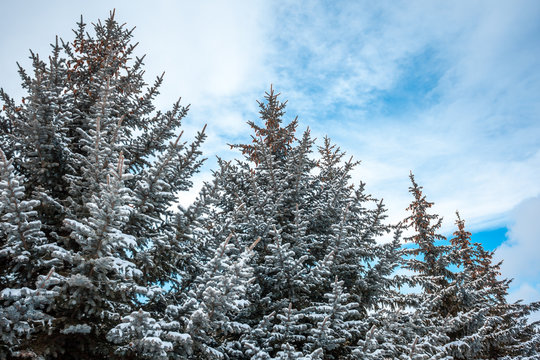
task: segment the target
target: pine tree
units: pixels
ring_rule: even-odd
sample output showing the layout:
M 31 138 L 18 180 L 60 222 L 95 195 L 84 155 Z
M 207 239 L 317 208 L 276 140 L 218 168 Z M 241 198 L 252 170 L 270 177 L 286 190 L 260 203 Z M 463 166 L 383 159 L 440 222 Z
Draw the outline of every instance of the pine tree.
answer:
M 510 304 L 506 301 L 510 280 L 500 278 L 500 264 L 492 264 L 493 253 L 484 250 L 481 244 L 471 242 L 471 233 L 465 230 L 465 223 L 457 213 L 457 229 L 448 246 L 443 235 L 436 234 L 441 222 L 437 215 L 428 214 L 427 209 L 433 205 L 428 202 L 411 174 L 412 186 L 410 190 L 415 199 L 409 208 L 413 214 L 407 219 L 414 229 L 413 235 L 406 239 L 412 242 L 416 246 L 403 251 L 411 257 L 404 259 L 405 268 L 415 272 L 409 278 L 408 283 L 420 286 L 420 292 L 409 295 L 412 313 L 392 319 L 410 335 L 404 337 L 405 341 L 396 336 L 399 352 L 403 355 L 408 351 L 403 347 L 414 338 L 414 352 L 408 355 L 419 358 L 427 357 L 463 359 L 496 358 L 507 358 L 535 356 L 538 347 L 537 324 L 527 324 L 527 316 L 539 306 L 538 302 L 524 305 L 519 303 Z M 412 324 L 407 318 L 416 318 Z
M 405 283 L 403 276 L 395 274 L 402 259 L 404 251 L 401 247 L 402 233 L 403 229 L 400 223 L 394 229 L 393 240 L 382 246 L 383 253 L 380 257 L 378 262 L 371 270 L 380 277 L 383 290 L 375 297 L 378 306 L 372 308 L 367 317 L 362 322 L 362 327 L 369 330 L 363 332 L 363 336 L 358 340 L 357 345 L 352 351 L 352 355 L 357 359 L 409 358 L 411 346 L 418 333 L 418 328 L 423 326 L 422 321 L 414 317 L 407 311 L 402 311 L 410 302 L 400 289 Z
M 533 356 L 537 353 L 538 343 L 536 324 L 528 324 L 527 315 L 539 308 L 539 302 L 530 304 L 508 303 L 507 297 L 510 281 L 506 279 L 500 279 L 500 263 L 495 265 L 492 261 L 493 253 L 485 250 L 480 243 L 471 243 L 471 233 L 465 230 L 465 223 L 457 213 L 456 224 L 458 228 L 451 240 L 453 247 L 452 253 L 455 265 L 462 268 L 456 275 L 454 280 L 447 291 L 453 293 L 455 301 L 451 316 L 447 318 L 449 341 L 440 352 L 461 359 L 494 358 L 521 356 Z
M 4 161 L 3 175 L 7 182 L 3 192 L 16 192 L 2 199 L 2 208 L 6 211 L 1 243 L 10 261 L 2 263 L 3 279 L 10 279 L 0 301 L 2 314 L 9 313 L 3 324 L 3 341 L 10 341 L 2 351 L 12 355 L 25 353 L 43 357 L 83 358 L 110 357 L 124 345 L 116 345 L 115 327 L 137 321 L 148 325 L 148 330 L 140 329 L 141 334 L 155 334 L 168 302 L 162 287 L 165 283 L 177 287 L 185 256 L 182 244 L 189 231 L 181 213 L 172 211 L 179 191 L 187 190 L 191 185 L 189 178 L 201 165 L 199 148 L 205 136 L 203 130 L 190 145 L 182 141 L 179 128 L 189 109 L 178 102 L 167 112 L 156 111 L 153 103 L 163 79 L 160 75 L 152 86 L 147 86 L 143 78 L 143 59 L 134 55 L 136 44 L 132 43 L 133 30 L 117 23 L 113 12 L 105 22 L 97 21 L 91 34 L 81 18 L 72 41 L 55 40 L 48 63 L 32 52 L 32 75 L 20 68 L 22 85 L 28 93 L 18 105 L 2 90 L 0 94 L 4 102 L 0 142 L 10 161 Z M 130 351 L 133 357 L 163 356 L 169 345 L 152 348 L 139 341 Z M 18 226 L 16 232 L 8 223 Z M 25 280 L 15 285 L 15 279 Z
M 402 326 L 412 328 L 404 332 L 415 336 L 406 338 L 407 344 L 400 344 L 400 348 L 411 357 L 420 359 L 433 356 L 448 342 L 446 317 L 453 311 L 455 300 L 452 292 L 447 290 L 455 275 L 448 269 L 451 263 L 450 248 L 445 242 L 446 238 L 438 232 L 442 224 L 442 219 L 438 215 L 429 213 L 429 209 L 433 206 L 433 202 L 428 202 L 422 191 L 422 187 L 416 183 L 414 176 L 411 171 L 410 178 L 412 184 L 408 191 L 415 197 L 407 209 L 412 213 L 405 220 L 405 224 L 411 229 L 412 234 L 404 240 L 411 244 L 403 250 L 404 257 L 403 268 L 412 272 L 405 280 L 415 291 L 406 296 L 405 305 L 412 306 L 412 311 L 394 320 L 403 321 Z
M 37 218 L 37 213 L 34 209 L 39 205 L 39 200 L 25 200 L 24 178 L 15 174 L 12 160 L 8 161 L 3 151 L 0 149 L 0 172 L 1 180 L 0 185 L 1 195 L 0 209 L 2 216 L 1 230 L 2 234 L 2 241 L 0 251 L 2 262 L 1 271 L 4 276 L 1 277 L 0 284 L 3 289 L 18 284 L 24 286 L 30 286 L 37 270 L 36 264 L 31 262 L 32 257 L 40 256 L 36 252 L 45 241 L 40 222 Z
M 280 242 L 287 245 L 297 259 L 307 255 L 307 243 L 301 239 L 305 226 L 304 219 L 299 217 L 305 212 L 301 205 L 305 202 L 302 194 L 307 190 L 308 171 L 313 168 L 313 163 L 307 156 L 310 150 L 311 140 L 307 131 L 300 146 L 294 147 L 289 143 L 294 135 L 295 126 L 273 129 L 272 140 L 261 137 L 254 137 L 254 145 L 245 146 L 246 161 L 238 161 L 236 164 L 220 161 L 220 170 L 216 172 L 213 182 L 204 187 L 198 200 L 190 210 L 189 215 L 199 224 L 194 235 L 198 238 L 198 242 L 204 244 L 203 248 L 212 248 L 216 239 L 230 232 L 234 233 L 240 244 L 244 247 L 249 245 L 253 236 L 261 238 L 261 242 L 254 254 L 253 260 L 258 267 L 265 263 L 272 249 L 271 244 L 275 245 L 274 226 L 280 233 Z M 267 96 L 272 105 L 261 103 L 261 114 L 271 118 L 273 124 L 282 122 L 278 115 L 283 108 L 276 99 L 277 95 L 271 91 Z M 277 134 L 282 137 L 283 145 L 277 145 Z M 282 148 L 278 153 L 273 153 L 272 146 Z M 200 256 L 208 258 L 208 254 L 202 248 Z M 256 156 L 257 161 L 252 161 L 252 156 Z M 265 273 L 256 269 L 257 274 Z M 275 145 L 266 145 L 270 141 Z M 270 109 L 273 105 L 278 109 Z
M 232 232 L 241 246 L 248 246 L 252 236 L 261 237 L 260 245 L 255 250 L 251 261 L 258 291 L 248 294 L 249 307 L 241 314 L 243 322 L 251 326 L 251 333 L 240 339 L 245 348 L 244 356 L 255 358 L 318 356 L 324 352 L 317 340 L 305 349 L 303 343 L 319 325 L 319 317 L 329 315 L 316 305 L 325 304 L 328 300 L 325 295 L 333 292 L 333 279 L 337 276 L 343 283 L 343 293 L 348 295 L 339 309 L 351 314 L 338 314 L 349 321 L 359 321 L 348 339 L 347 347 L 339 354 L 350 354 L 363 334 L 368 331 L 368 313 L 382 304 L 379 300 L 389 301 L 393 284 L 392 273 L 398 262 L 397 243 L 390 246 L 377 243 L 377 239 L 388 232 L 382 203 L 365 194 L 363 183 L 356 187 L 351 184 L 351 172 L 358 163 L 352 160 L 343 161 L 345 154 L 326 138 L 315 159 L 310 158 L 314 142 L 308 129 L 298 139 L 295 135 L 298 122 L 296 118 L 284 126 L 285 103 L 278 101 L 278 95 L 271 87 L 264 101 L 259 103 L 262 126 L 249 122 L 254 132 L 251 144 L 232 145 L 242 151 L 244 158 L 233 162 L 219 161 L 219 170 L 214 172 L 213 181 L 205 185 L 197 201 L 188 211 L 187 216 L 196 224 L 193 235 L 195 246 L 189 267 L 196 273 L 211 256 L 206 249 L 217 246 L 215 241 Z M 189 288 L 195 278 L 186 276 L 182 288 Z M 284 329 L 288 329 L 290 336 L 279 333 Z
M 540 350 L 539 323 L 528 323 L 529 313 L 540 309 L 540 301 L 529 304 L 507 302 L 510 280 L 500 278 L 500 263 L 493 263 L 493 253 L 474 243 L 458 213 L 457 229 L 449 243 L 439 232 L 443 219 L 429 212 L 431 207 L 411 172 L 411 216 L 395 227 L 387 226 L 384 203 L 366 193 L 364 183 L 353 184 L 352 171 L 359 165 L 326 137 L 318 148 L 308 129 L 298 136 L 298 118 L 284 124 L 286 104 L 272 88 L 259 104 L 260 123 L 248 122 L 253 132 L 252 143 L 231 145 L 243 155 L 230 163 L 219 159 L 212 181 L 204 185 L 195 203 L 187 209 L 176 207 L 178 193 L 191 187 L 190 177 L 202 166 L 201 151 L 205 128 L 188 144 L 179 128 L 189 109 L 176 102 L 170 111 L 159 112 L 153 104 L 163 80 L 161 74 L 150 87 L 144 82 L 143 58 L 136 57 L 133 31 L 118 23 L 113 12 L 105 22 L 96 22 L 91 33 L 81 18 L 72 41 L 55 40 L 48 62 L 31 52 L 32 72 L 18 68 L 26 94 L 19 104 L 0 89 L 3 105 L 0 124 L 0 358 L 79 359 L 376 359 L 534 359 Z M 403 227 L 412 233 L 401 248 Z M 392 241 L 381 241 L 394 230 Z M 398 275 L 399 266 L 411 274 Z M 402 291 L 407 284 L 413 291 Z
M 253 270 L 249 264 L 249 260 L 252 255 L 252 250 L 258 241 L 255 242 L 239 256 L 234 256 L 234 245 L 228 243 L 229 236 L 217 250 L 213 259 L 206 264 L 201 276 L 196 280 L 194 290 L 187 294 L 187 303 L 192 302 L 191 309 L 188 313 L 189 317 L 186 321 L 188 331 L 194 339 L 195 347 L 195 358 L 206 357 L 210 359 L 231 357 L 237 358 L 242 356 L 242 348 L 237 340 L 249 330 L 249 326 L 238 321 L 238 316 L 249 303 L 246 299 L 246 294 L 253 289 L 252 283 Z
M 420 285 L 426 293 L 434 293 L 438 288 L 443 287 L 448 283 L 448 277 L 452 275 L 447 269 L 450 259 L 446 256 L 449 251 L 448 247 L 441 244 L 437 244 L 438 241 L 444 241 L 447 239 L 438 232 L 442 224 L 442 218 L 435 214 L 429 214 L 428 209 L 433 206 L 433 202 L 428 202 L 422 192 L 422 187 L 417 184 L 411 172 L 410 177 L 412 184 L 408 191 L 414 196 L 414 200 L 407 209 L 412 213 L 405 221 L 413 230 L 413 234 L 404 240 L 414 245 L 404 253 L 412 257 L 406 263 L 406 268 L 413 271 L 418 274 L 413 285 Z M 444 312 L 444 309 L 439 309 Z
M 172 342 L 161 340 L 164 332 L 160 325 L 160 323 L 153 318 L 152 314 L 141 309 L 122 318 L 121 323 L 107 333 L 107 339 L 112 342 L 121 345 L 115 350 L 115 354 L 119 355 L 124 358 L 136 356 L 140 358 L 153 359 L 169 359 L 169 353 L 173 351 L 173 346 Z M 179 339 L 187 340 L 190 338 L 186 336 L 184 337 L 179 337 Z

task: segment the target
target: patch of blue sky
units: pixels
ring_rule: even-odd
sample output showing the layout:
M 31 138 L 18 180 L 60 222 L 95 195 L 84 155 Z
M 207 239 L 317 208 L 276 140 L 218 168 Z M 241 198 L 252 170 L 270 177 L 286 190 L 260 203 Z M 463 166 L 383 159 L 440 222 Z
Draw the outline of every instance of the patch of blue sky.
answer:
M 487 250 L 493 251 L 503 243 L 507 238 L 508 229 L 505 226 L 500 228 L 493 229 L 477 232 L 472 233 L 471 240 L 475 242 L 481 243 L 483 247 Z
M 480 243 L 487 251 L 492 251 L 499 247 L 503 242 L 507 240 L 507 236 L 508 230 L 506 227 L 497 228 L 483 231 L 475 232 L 471 234 L 471 243 Z M 445 234 L 447 240 L 442 240 L 436 241 L 436 245 L 449 245 L 449 240 L 454 236 L 451 234 Z M 418 247 L 414 244 L 408 243 L 403 244 L 403 248 L 410 249 Z M 454 271 L 458 271 L 458 267 L 454 265 L 449 267 L 449 270 Z M 419 254 L 416 258 L 423 261 L 423 256 Z M 408 256 L 407 259 L 413 258 L 412 256 Z
M 472 232 L 471 237 L 471 243 L 480 243 L 485 250 L 492 251 L 499 247 L 503 242 L 507 240 L 508 227 L 499 227 L 480 231 Z M 448 244 L 449 240 L 453 238 L 453 234 L 452 233 L 448 234 L 444 234 L 448 241 L 438 241 L 435 244 L 442 245 Z M 410 243 L 407 247 L 412 247 Z
M 405 59 L 400 67 L 400 76 L 396 79 L 395 84 L 392 88 L 385 90 L 378 91 L 371 104 L 376 105 L 371 108 L 379 114 L 374 114 L 392 118 L 396 117 L 400 118 L 405 114 L 409 114 L 413 111 L 420 110 L 430 107 L 439 101 L 441 94 L 437 90 L 438 85 L 441 78 L 444 74 L 446 68 L 444 63 L 438 55 L 437 50 L 432 47 L 427 47 L 421 52 Z
M 441 94 L 437 89 L 441 78 L 447 69 L 436 48 L 428 47 L 402 60 L 399 66 L 398 76 L 393 82 L 391 87 L 383 89 L 370 88 L 349 90 L 354 95 L 350 97 L 337 97 L 330 101 L 326 101 L 327 86 L 331 86 L 338 79 L 343 79 L 344 85 L 362 85 L 354 82 L 347 83 L 348 74 L 354 71 L 346 65 L 325 69 L 320 73 L 316 74 L 303 72 L 295 73 L 284 66 L 280 71 L 287 74 L 293 79 L 297 91 L 311 94 L 313 101 L 310 108 L 296 108 L 297 102 L 291 100 L 289 110 L 294 114 L 300 114 L 301 118 L 311 125 L 318 123 L 333 124 L 339 127 L 356 126 L 361 125 L 372 126 L 374 118 L 378 125 L 382 122 L 403 121 L 404 117 L 431 107 L 439 101 Z M 297 52 L 297 61 L 305 69 L 310 66 L 310 58 L 314 55 L 307 52 Z

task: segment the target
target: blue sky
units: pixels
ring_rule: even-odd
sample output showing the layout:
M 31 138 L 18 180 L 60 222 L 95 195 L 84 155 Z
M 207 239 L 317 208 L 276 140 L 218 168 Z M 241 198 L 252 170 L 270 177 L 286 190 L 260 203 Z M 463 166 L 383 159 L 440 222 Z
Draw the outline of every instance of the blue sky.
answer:
M 444 216 L 444 233 L 453 232 L 455 210 L 459 210 L 477 240 L 482 242 L 504 260 L 503 275 L 515 278 L 511 296 L 528 300 L 540 299 L 540 231 L 538 217 L 540 213 L 540 20 L 540 2 L 536 1 L 330 1 L 326 2 L 264 1 L 155 1 L 151 2 L 135 1 L 27 1 L 4 3 L 0 32 L 0 86 L 18 99 L 21 95 L 15 61 L 28 65 L 27 56 L 29 47 L 45 56 L 56 34 L 70 40 L 71 30 L 82 13 L 88 23 L 105 17 L 114 6 L 119 20 L 137 28 L 134 33 L 141 54 L 146 53 L 148 81 L 165 70 L 166 77 L 157 106 L 165 109 L 180 96 L 193 106 L 183 128 L 191 134 L 208 122 L 209 137 L 204 149 L 210 159 L 206 170 L 197 176 L 197 184 L 208 178 L 215 153 L 227 158 L 238 156 L 225 145 L 247 139 L 250 131 L 245 121 L 257 118 L 256 99 L 260 99 L 271 84 L 289 100 L 288 119 L 299 116 L 301 130 L 309 126 L 319 140 L 327 134 L 346 151 L 363 162 L 354 174 L 356 181 L 365 181 L 369 192 L 386 200 L 392 222 L 403 218 L 408 201 L 408 174 L 411 169 L 431 201 L 436 203 L 434 210 Z M 190 203 L 195 192 L 183 194 L 181 202 Z

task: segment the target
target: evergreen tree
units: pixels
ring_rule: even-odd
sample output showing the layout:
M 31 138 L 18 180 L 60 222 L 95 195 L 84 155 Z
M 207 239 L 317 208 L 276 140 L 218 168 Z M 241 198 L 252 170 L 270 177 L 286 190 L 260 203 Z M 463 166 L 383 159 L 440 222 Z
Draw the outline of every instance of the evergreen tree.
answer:
M 378 244 L 376 239 L 390 230 L 384 223 L 384 205 L 365 193 L 363 184 L 357 187 L 351 184 L 351 172 L 358 163 L 351 160 L 343 161 L 345 154 L 326 138 L 317 159 L 310 158 L 314 143 L 308 130 L 296 139 L 297 119 L 284 126 L 285 103 L 278 101 L 278 95 L 271 87 L 264 101 L 259 103 L 262 126 L 249 122 L 254 131 L 251 144 L 232 145 L 242 151 L 244 159 L 228 162 L 221 161 L 212 181 L 204 186 L 198 199 L 188 211 L 187 217 L 196 225 L 193 235 L 195 246 L 189 267 L 195 270 L 212 256 L 206 250 L 215 246 L 215 241 L 228 233 L 233 233 L 241 246 L 248 246 L 253 235 L 261 238 L 260 245 L 255 249 L 251 262 L 258 291 L 248 294 L 249 306 L 241 315 L 242 321 L 251 327 L 251 332 L 240 339 L 245 348 L 244 356 L 258 358 L 317 356 L 326 350 L 334 352 L 334 357 L 349 355 L 358 341 L 369 328 L 367 320 L 371 311 L 383 303 L 378 300 L 391 301 L 390 291 L 394 285 L 392 271 L 398 264 L 397 245 Z M 358 327 L 351 327 L 344 350 L 320 344 L 311 334 L 320 325 L 320 318 L 329 315 L 325 309 L 329 294 L 333 293 L 335 275 L 343 284 L 344 303 L 337 307 L 348 314 L 335 314 L 334 318 L 357 322 Z M 185 277 L 183 287 L 188 289 L 195 278 Z M 304 350 L 305 341 L 310 335 L 314 341 Z
M 110 331 L 108 335 L 109 340 L 121 345 L 117 351 L 119 355 L 126 356 L 135 353 L 151 358 L 158 357 L 178 359 L 192 358 L 197 359 L 209 359 L 238 358 L 241 353 L 241 345 L 235 340 L 250 327 L 237 321 L 238 314 L 249 304 L 245 299 L 246 292 L 251 291 L 252 269 L 247 263 L 257 242 L 237 256 L 234 245 L 230 242 L 232 234 L 214 251 L 214 256 L 209 262 L 205 263 L 200 275 L 195 279 L 192 289 L 185 293 L 177 294 L 176 301 L 168 305 L 160 321 L 155 321 L 149 313 L 138 311 L 124 318 L 123 322 Z
M 404 240 L 410 244 L 403 251 L 404 256 L 403 265 L 404 269 L 411 271 L 411 275 L 406 277 L 406 282 L 412 287 L 413 292 L 407 295 L 405 304 L 413 308 L 394 320 L 400 321 L 402 326 L 410 328 L 404 333 L 415 335 L 404 337 L 405 343 L 399 344 L 404 354 L 417 359 L 428 358 L 437 354 L 448 341 L 446 317 L 451 315 L 455 307 L 455 300 L 453 292 L 449 291 L 449 287 L 454 278 L 454 273 L 448 268 L 451 264 L 450 246 L 445 243 L 446 238 L 438 232 L 442 224 L 442 218 L 435 214 L 430 214 L 429 210 L 433 205 L 426 198 L 411 171 L 410 178 L 412 184 L 409 190 L 414 198 L 407 210 L 411 212 L 410 216 L 405 219 L 405 223 L 411 229 L 412 234 Z
M 315 306 L 315 309 L 306 309 L 308 314 L 312 315 L 315 322 L 315 326 L 311 328 L 311 333 L 308 337 L 305 347 L 309 350 L 315 350 L 312 348 L 320 347 L 324 352 L 327 359 L 338 359 L 344 357 L 340 354 L 347 353 L 342 351 L 346 346 L 347 342 L 354 338 L 352 333 L 359 324 L 354 319 L 358 317 L 355 310 L 360 304 L 347 301 L 350 295 L 344 292 L 343 286 L 344 282 L 338 280 L 336 276 L 331 293 L 325 294 L 326 302 Z
M 404 222 L 413 230 L 413 234 L 404 240 L 413 245 L 404 253 L 410 257 L 405 264 L 406 269 L 414 271 L 417 275 L 413 277 L 413 281 L 412 285 L 420 285 L 426 294 L 435 293 L 440 287 L 444 287 L 448 282 L 451 273 L 447 268 L 449 264 L 450 260 L 447 255 L 450 247 L 436 243 L 446 241 L 446 238 L 438 232 L 442 224 L 442 218 L 435 214 L 429 214 L 428 209 L 432 207 L 434 203 L 426 201 L 426 197 L 422 192 L 422 187 L 417 184 L 411 172 L 410 177 L 412 184 L 408 191 L 415 197 L 413 201 L 407 209 L 412 213 Z M 441 313 L 445 313 L 446 309 L 439 309 Z
M 141 309 L 122 318 L 121 323 L 107 333 L 107 339 L 112 342 L 121 345 L 115 350 L 115 354 L 119 355 L 124 358 L 129 357 L 134 357 L 150 359 L 169 359 L 169 353 L 173 351 L 173 346 L 172 342 L 161 340 L 164 332 L 159 322 L 155 320 L 151 314 Z M 180 336 L 176 340 L 186 340 L 183 342 L 187 342 L 191 339 L 187 336 Z
M 403 251 L 411 257 L 404 259 L 405 268 L 414 272 L 409 279 L 409 284 L 420 286 L 420 292 L 409 295 L 412 313 L 394 319 L 403 329 L 408 327 L 406 341 L 399 343 L 402 356 L 408 351 L 403 346 L 412 341 L 414 335 L 414 352 L 408 356 L 420 358 L 429 357 L 463 359 L 524 358 L 536 355 L 538 346 L 537 324 L 528 324 L 527 319 L 528 315 L 539 308 L 539 302 L 525 305 L 518 303 L 511 304 L 506 301 L 510 281 L 506 279 L 500 280 L 500 264 L 492 264 L 492 252 L 485 251 L 480 243 L 471 243 L 471 233 L 465 230 L 465 224 L 458 214 L 456 224 L 458 229 L 448 245 L 442 235 L 436 234 L 442 221 L 435 215 L 428 214 L 427 209 L 433 205 L 428 202 L 411 174 L 412 186 L 410 190 L 415 199 L 409 208 L 413 214 L 407 219 L 414 229 L 413 235 L 407 239 L 416 245 Z M 418 319 L 413 323 L 409 322 L 411 317 Z
M 117 347 L 114 329 L 122 324 L 135 323 L 145 324 L 136 333 L 154 337 L 168 302 L 160 285 L 176 281 L 184 258 L 182 242 L 187 230 L 182 224 L 183 215 L 170 210 L 180 192 L 191 187 L 190 177 L 201 165 L 199 148 L 205 136 L 203 130 L 190 145 L 181 141 L 179 127 L 188 110 L 178 102 L 167 112 L 156 111 L 153 104 L 164 76 L 159 76 L 152 86 L 147 86 L 143 78 L 143 58 L 133 56 L 137 44 L 132 43 L 132 30 L 116 22 L 113 12 L 105 22 L 97 21 L 91 34 L 81 18 L 72 41 L 55 40 L 48 63 L 32 52 L 32 75 L 20 68 L 22 84 L 28 94 L 18 106 L 2 89 L 0 94 L 4 102 L 0 142 L 10 160 L 2 162 L 4 223 L 2 229 L 2 263 L 2 293 L 1 304 L 3 355 L 32 354 L 39 357 L 86 358 L 111 357 L 122 349 Z M 164 341 L 161 347 L 139 340 L 130 351 L 132 357 L 162 356 L 169 347 Z
M 238 358 L 242 356 L 242 346 L 238 341 L 239 337 L 249 331 L 249 326 L 238 321 L 238 315 L 250 304 L 246 299 L 246 294 L 253 289 L 252 282 L 253 270 L 249 264 L 249 260 L 258 241 L 255 242 L 241 254 L 235 256 L 234 245 L 229 243 L 232 236 L 231 234 L 216 251 L 213 259 L 205 264 L 201 275 L 195 281 L 193 290 L 188 293 L 184 308 L 188 309 L 185 320 L 186 329 L 193 339 L 194 343 L 194 358 L 220 359 L 229 357 Z
M 0 287 L 5 288 L 18 284 L 24 286 L 31 286 L 36 272 L 40 269 L 30 259 L 40 256 L 38 251 L 45 241 L 40 222 L 37 217 L 37 213 L 34 209 L 39 205 L 39 200 L 25 200 L 24 178 L 15 174 L 12 160 L 8 161 L 3 151 L 0 149 L 0 195 L 1 199 L 0 206 L 2 217 L 1 229 L 2 239 L 0 251 L 1 263 L 0 271 L 3 275 L 0 279 Z
M 454 264 L 463 269 L 456 273 L 455 279 L 448 288 L 447 292 L 453 294 L 454 306 L 451 316 L 447 317 L 449 341 L 440 352 L 459 359 L 496 358 L 530 356 L 536 355 L 538 348 L 538 342 L 536 324 L 528 324 L 527 318 L 529 314 L 539 308 L 539 302 L 530 304 L 512 303 L 507 302 L 507 292 L 510 282 L 506 279 L 499 279 L 500 273 L 500 264 L 493 264 L 492 259 L 493 253 L 487 251 L 478 243 L 471 243 L 471 233 L 465 230 L 465 223 L 457 212 L 457 228 L 451 241 L 453 247 L 452 251 Z
M 33 280 L 37 279 L 40 271 L 48 265 L 42 258 L 46 241 L 35 209 L 39 204 L 39 200 L 25 200 L 24 176 L 14 174 L 13 160 L 8 160 L 2 150 L 0 150 L 0 213 L 2 221 L 0 231 L 0 300 L 3 304 L 0 308 L 0 328 L 1 332 L 0 357 L 18 347 L 23 339 L 32 335 L 36 323 L 52 320 L 42 311 L 51 304 L 53 293 L 46 288 L 52 271 L 45 277 L 39 277 L 38 286 L 34 288 Z M 18 355 L 24 355 L 24 352 L 14 351 Z

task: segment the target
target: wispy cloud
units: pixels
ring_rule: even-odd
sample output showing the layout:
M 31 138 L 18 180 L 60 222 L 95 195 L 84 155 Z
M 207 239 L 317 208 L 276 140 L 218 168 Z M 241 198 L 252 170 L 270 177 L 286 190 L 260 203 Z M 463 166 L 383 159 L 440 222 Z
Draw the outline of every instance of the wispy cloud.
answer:
M 357 178 L 368 180 L 368 189 L 390 201 L 392 218 L 399 219 L 408 201 L 408 171 L 413 170 L 440 212 L 447 217 L 446 228 L 452 227 L 454 210 L 459 209 L 475 229 L 503 224 L 510 209 L 523 200 L 540 193 L 540 121 L 540 75 L 536 70 L 540 64 L 540 27 L 537 21 L 540 7 L 536 2 L 505 3 L 425 2 L 417 3 L 394 2 L 390 3 L 319 4 L 308 7 L 287 3 L 276 13 L 282 20 L 282 29 L 275 35 L 278 48 L 273 59 L 280 87 L 290 100 L 292 111 L 299 114 L 318 134 L 327 133 L 351 153 L 364 161 Z

